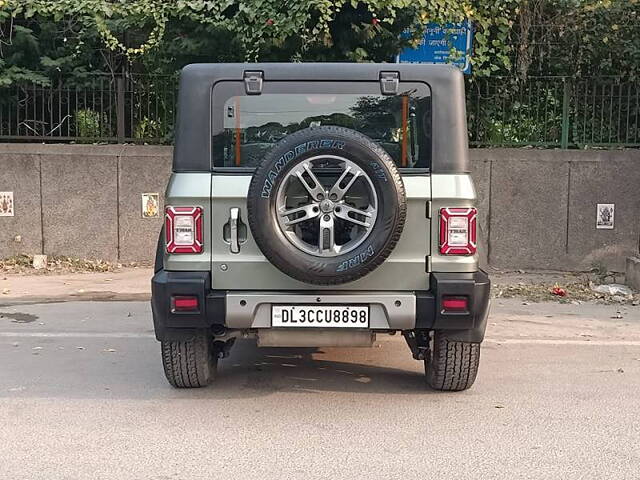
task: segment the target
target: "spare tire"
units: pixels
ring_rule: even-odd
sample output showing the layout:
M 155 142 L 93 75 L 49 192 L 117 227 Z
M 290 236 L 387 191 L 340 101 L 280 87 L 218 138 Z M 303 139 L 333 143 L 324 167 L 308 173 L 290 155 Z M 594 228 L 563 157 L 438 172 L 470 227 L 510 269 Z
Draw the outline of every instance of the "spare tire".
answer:
M 347 283 L 363 277 L 382 263 L 392 251 L 401 235 L 406 215 L 406 202 L 404 186 L 401 177 L 389 155 L 371 139 L 355 131 L 343 127 L 323 126 L 308 128 L 289 135 L 274 146 L 254 173 L 248 192 L 248 220 L 253 237 L 266 258 L 284 273 L 305 283 L 323 285 Z

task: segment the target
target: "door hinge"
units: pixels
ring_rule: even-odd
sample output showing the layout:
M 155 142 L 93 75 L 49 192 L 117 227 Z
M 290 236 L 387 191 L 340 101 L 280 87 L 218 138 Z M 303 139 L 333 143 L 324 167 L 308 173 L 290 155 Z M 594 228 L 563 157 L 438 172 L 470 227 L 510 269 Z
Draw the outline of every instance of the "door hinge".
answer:
M 425 270 L 427 273 L 432 271 L 432 257 L 430 256 L 426 256 L 425 261 L 426 266 L 426 270 Z
M 249 95 L 257 95 L 261 94 L 263 85 L 263 71 L 244 71 L 244 80 L 246 93 Z
M 380 74 L 380 81 L 381 93 L 384 95 L 395 95 L 398 93 L 399 81 L 399 72 L 382 71 Z
M 431 202 L 430 200 L 426 202 L 426 218 L 432 219 L 432 200 Z

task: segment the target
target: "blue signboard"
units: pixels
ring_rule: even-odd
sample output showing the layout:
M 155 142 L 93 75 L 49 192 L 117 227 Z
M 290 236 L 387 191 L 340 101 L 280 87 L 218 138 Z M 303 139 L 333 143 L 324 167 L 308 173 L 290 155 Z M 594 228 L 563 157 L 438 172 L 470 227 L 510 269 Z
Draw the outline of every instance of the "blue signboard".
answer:
M 465 74 L 471 74 L 471 65 L 470 61 L 473 42 L 473 27 L 470 21 L 466 20 L 460 23 L 450 23 L 444 24 L 428 23 L 425 28 L 425 33 L 420 43 L 415 49 L 409 48 L 401 52 L 397 59 L 398 63 L 427 63 L 434 64 L 449 63 L 459 66 Z M 452 49 L 456 50 L 452 56 Z

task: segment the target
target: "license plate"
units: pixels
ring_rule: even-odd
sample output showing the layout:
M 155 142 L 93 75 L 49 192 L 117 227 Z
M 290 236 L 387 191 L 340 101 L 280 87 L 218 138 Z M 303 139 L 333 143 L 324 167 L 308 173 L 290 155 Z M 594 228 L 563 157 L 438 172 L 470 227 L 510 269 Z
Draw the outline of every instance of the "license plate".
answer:
M 325 327 L 348 328 L 368 328 L 369 324 L 369 307 L 365 306 L 297 305 L 272 305 L 272 327 Z

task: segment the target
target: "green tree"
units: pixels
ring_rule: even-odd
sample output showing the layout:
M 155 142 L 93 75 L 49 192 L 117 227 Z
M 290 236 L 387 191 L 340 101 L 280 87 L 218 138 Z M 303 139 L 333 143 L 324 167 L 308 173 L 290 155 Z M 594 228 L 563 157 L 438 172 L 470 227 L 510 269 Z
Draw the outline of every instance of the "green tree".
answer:
M 43 71 L 47 77 L 58 74 L 75 77 L 97 70 L 117 72 L 123 70 L 163 73 L 173 73 L 184 64 L 195 61 L 389 61 L 405 46 L 415 43 L 421 36 L 426 21 L 458 21 L 471 16 L 478 30 L 476 70 L 481 75 L 509 66 L 508 28 L 515 11 L 517 0 L 371 0 L 367 1 L 345 0 L 244 0 L 181 0 L 170 2 L 155 0 L 0 0 L 0 66 L 5 84 Z M 400 35 L 405 30 L 409 35 Z

